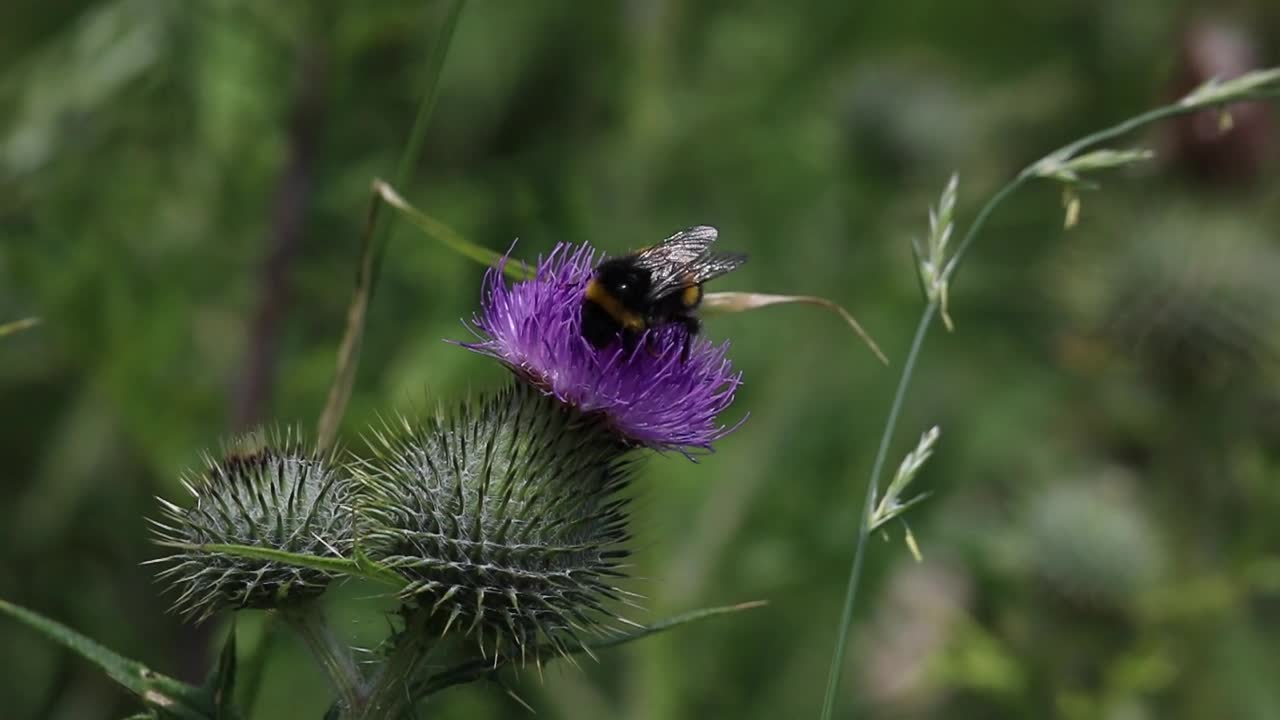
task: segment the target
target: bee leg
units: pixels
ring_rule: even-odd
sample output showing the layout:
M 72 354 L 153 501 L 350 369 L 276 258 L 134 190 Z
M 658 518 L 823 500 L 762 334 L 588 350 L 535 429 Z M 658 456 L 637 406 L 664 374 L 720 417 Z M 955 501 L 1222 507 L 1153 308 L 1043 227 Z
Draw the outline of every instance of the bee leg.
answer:
M 651 332 L 648 336 L 645 343 L 645 350 L 651 357 L 656 358 L 660 357 L 660 353 L 655 343 L 654 336 Z
M 657 341 L 657 337 L 658 333 L 656 328 L 656 324 L 651 324 L 649 330 L 646 334 L 645 349 L 650 356 L 658 359 L 661 355 Z
M 683 325 L 686 331 L 681 354 L 681 362 L 685 364 L 689 360 L 692 342 L 699 333 L 701 328 L 698 319 L 692 316 L 688 316 L 683 319 Z
M 623 330 L 620 337 L 624 353 L 628 356 L 633 355 L 636 349 L 638 337 L 636 333 L 628 330 Z
M 646 330 L 644 334 L 646 335 L 645 346 L 645 351 L 653 358 L 658 358 L 661 354 L 656 343 L 656 339 L 660 323 L 658 319 L 652 316 L 646 317 Z

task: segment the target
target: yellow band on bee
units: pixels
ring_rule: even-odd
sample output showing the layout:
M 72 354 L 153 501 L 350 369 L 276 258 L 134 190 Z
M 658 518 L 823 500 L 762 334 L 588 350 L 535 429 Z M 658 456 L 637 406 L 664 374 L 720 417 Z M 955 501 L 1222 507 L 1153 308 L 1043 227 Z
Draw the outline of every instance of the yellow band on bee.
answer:
M 702 285 L 693 284 L 685 287 L 682 293 L 681 301 L 686 308 L 694 308 L 700 304 L 703 293 Z
M 627 308 L 602 285 L 594 279 L 589 282 L 585 294 L 585 298 L 601 307 L 615 320 L 628 330 L 637 332 L 643 330 L 645 326 L 643 318 L 640 314 Z

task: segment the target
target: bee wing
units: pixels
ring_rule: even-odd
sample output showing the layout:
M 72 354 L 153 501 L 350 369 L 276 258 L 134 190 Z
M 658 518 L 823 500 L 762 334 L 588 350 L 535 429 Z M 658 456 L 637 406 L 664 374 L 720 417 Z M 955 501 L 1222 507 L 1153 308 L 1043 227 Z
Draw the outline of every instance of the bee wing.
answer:
M 638 251 L 633 257 L 637 266 L 649 272 L 651 279 L 651 284 L 647 297 L 652 301 L 726 273 L 741 265 L 747 258 L 743 255 L 712 252 L 709 248 L 719 235 L 717 229 L 710 226 L 694 226 L 677 232 L 661 242 Z
M 707 226 L 695 226 L 680 231 L 656 244 L 640 250 L 634 256 L 637 265 L 648 271 L 656 277 L 664 275 L 692 262 L 706 253 L 719 234 L 715 227 Z
M 655 279 L 650 292 L 650 299 L 656 299 L 691 286 L 700 284 L 732 271 L 746 262 L 747 256 L 742 254 L 707 251 L 685 264 Z

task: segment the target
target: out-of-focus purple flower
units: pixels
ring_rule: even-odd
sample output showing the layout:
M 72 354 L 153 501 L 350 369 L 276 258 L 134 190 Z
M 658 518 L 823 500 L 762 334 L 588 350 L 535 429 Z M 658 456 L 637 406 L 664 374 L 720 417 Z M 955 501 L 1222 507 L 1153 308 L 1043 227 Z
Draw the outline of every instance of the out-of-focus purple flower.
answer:
M 584 413 L 600 415 L 625 441 L 662 450 L 711 449 L 711 444 L 736 428 L 718 424 L 716 416 L 730 405 L 741 378 L 726 357 L 728 343 L 715 344 L 703 338 L 694 338 L 687 361 L 681 358 L 687 330 L 675 324 L 647 330 L 629 353 L 619 341 L 597 350 L 580 334 L 582 296 L 597 264 L 597 254 L 591 247 L 561 244 L 538 263 L 534 279 L 507 284 L 501 266 L 487 272 L 481 310 L 473 320 L 479 341 L 460 345 L 500 360 L 522 379 Z

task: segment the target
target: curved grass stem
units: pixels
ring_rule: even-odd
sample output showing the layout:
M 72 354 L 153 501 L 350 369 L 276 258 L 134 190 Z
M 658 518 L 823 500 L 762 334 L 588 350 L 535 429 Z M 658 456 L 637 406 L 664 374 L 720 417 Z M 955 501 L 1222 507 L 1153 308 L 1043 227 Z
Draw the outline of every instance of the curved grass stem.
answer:
M 888 450 L 907 391 L 914 374 L 914 369 L 929 328 L 937 312 L 938 303 L 930 302 L 921 317 L 907 355 L 877 452 L 860 519 L 858 535 L 852 568 L 848 579 L 840 623 L 841 632 L 838 638 L 833 659 L 829 671 L 828 684 L 821 717 L 828 719 L 832 717 L 847 648 L 848 629 L 851 624 L 867 541 L 871 531 L 871 518 L 877 493 L 876 486 L 887 457 Z
M 1156 108 L 1069 143 L 1026 167 L 989 199 L 976 216 L 942 272 L 942 281 L 947 282 L 953 278 L 966 254 L 996 208 L 1030 180 L 1041 177 L 1040 172 L 1049 160 L 1066 161 L 1084 150 L 1112 140 L 1164 119 L 1247 101 L 1280 98 L 1280 74 L 1273 70 L 1260 73 L 1254 86 L 1235 93 L 1206 93 L 1199 91 L 1176 103 Z M 831 720 L 835 710 L 864 558 L 879 481 L 898 420 L 923 342 L 937 313 L 938 302 L 928 302 L 923 310 L 889 410 L 866 489 L 862 513 L 860 517 L 854 556 L 850 571 L 821 713 L 822 720 Z
M 382 202 L 375 194 L 371 199 L 365 228 L 362 236 L 355 287 L 348 311 L 347 324 L 338 352 L 335 374 L 319 423 L 318 446 L 322 449 L 330 448 L 335 440 L 353 388 L 368 310 L 376 285 L 389 234 L 390 223 L 381 219 L 378 210 Z M 445 19 L 427 62 L 427 76 L 423 94 L 407 141 L 397 166 L 395 184 L 401 188 L 406 184 L 420 155 L 422 145 L 437 98 L 445 58 L 466 0 L 454 0 L 449 6 Z

